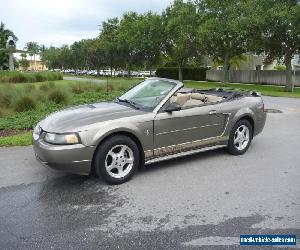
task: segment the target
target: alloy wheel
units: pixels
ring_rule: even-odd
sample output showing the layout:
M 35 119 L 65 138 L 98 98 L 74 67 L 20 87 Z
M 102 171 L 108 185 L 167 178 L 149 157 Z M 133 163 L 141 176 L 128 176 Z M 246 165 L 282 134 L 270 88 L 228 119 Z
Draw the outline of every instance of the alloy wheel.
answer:
M 131 170 L 133 166 L 134 160 L 134 155 L 132 150 L 129 146 L 125 145 L 115 145 L 110 149 L 106 155 L 105 160 L 105 167 L 107 172 L 111 177 L 116 178 L 122 178 L 126 176 Z
M 250 133 L 249 128 L 245 125 L 240 125 L 235 132 L 234 137 L 234 146 L 240 151 L 244 150 L 248 145 L 250 140 Z

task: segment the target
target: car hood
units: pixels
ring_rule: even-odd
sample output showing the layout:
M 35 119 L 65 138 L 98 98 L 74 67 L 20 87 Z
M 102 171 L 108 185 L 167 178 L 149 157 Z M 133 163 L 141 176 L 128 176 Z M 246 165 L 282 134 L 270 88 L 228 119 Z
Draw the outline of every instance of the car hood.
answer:
M 71 132 L 78 132 L 84 130 L 83 128 L 89 125 L 101 122 L 127 117 L 134 116 L 140 114 L 144 114 L 145 112 L 131 108 L 131 107 L 112 102 L 102 102 L 104 103 L 99 103 L 82 105 L 70 108 L 57 112 L 50 115 L 40 123 L 42 129 L 48 132 L 60 133 Z

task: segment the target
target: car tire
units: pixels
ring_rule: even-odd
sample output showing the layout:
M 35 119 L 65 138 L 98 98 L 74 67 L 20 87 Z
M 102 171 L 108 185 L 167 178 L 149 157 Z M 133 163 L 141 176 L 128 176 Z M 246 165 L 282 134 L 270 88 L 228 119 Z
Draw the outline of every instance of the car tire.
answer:
M 134 174 L 138 168 L 140 161 L 139 150 L 136 144 L 132 139 L 127 136 L 121 135 L 117 135 L 106 139 L 98 148 L 94 160 L 94 164 L 96 173 L 98 177 L 102 177 L 108 184 L 116 185 L 121 184 L 131 179 Z
M 248 149 L 251 143 L 253 136 L 253 128 L 249 121 L 242 119 L 244 120 L 240 120 L 236 123 L 231 131 L 229 138 L 228 145 L 227 147 L 230 154 L 235 155 L 241 155 L 245 153 Z

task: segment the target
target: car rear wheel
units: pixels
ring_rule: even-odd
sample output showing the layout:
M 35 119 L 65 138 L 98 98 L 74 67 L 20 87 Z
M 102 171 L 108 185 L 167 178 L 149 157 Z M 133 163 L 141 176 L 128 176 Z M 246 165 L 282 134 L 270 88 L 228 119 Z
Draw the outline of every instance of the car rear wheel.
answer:
M 253 133 L 253 129 L 251 124 L 246 120 L 241 120 L 236 123 L 231 132 L 228 143 L 228 149 L 231 154 L 236 155 L 240 155 L 245 153 L 249 147 L 251 143 Z
M 140 160 L 138 147 L 132 139 L 126 136 L 122 135 L 117 135 L 108 139 L 101 144 L 98 149 L 96 155 L 94 162 L 97 175 L 102 177 L 107 183 L 115 185 L 124 183 L 130 179 L 134 174 L 139 165 Z

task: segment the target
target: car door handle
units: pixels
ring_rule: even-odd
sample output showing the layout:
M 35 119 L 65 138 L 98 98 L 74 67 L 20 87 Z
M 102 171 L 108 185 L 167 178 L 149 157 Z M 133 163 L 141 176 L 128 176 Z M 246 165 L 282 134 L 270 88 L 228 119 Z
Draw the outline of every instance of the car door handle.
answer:
M 211 112 L 210 110 L 208 114 L 211 115 L 216 114 L 218 112 L 215 110 L 211 110 Z

